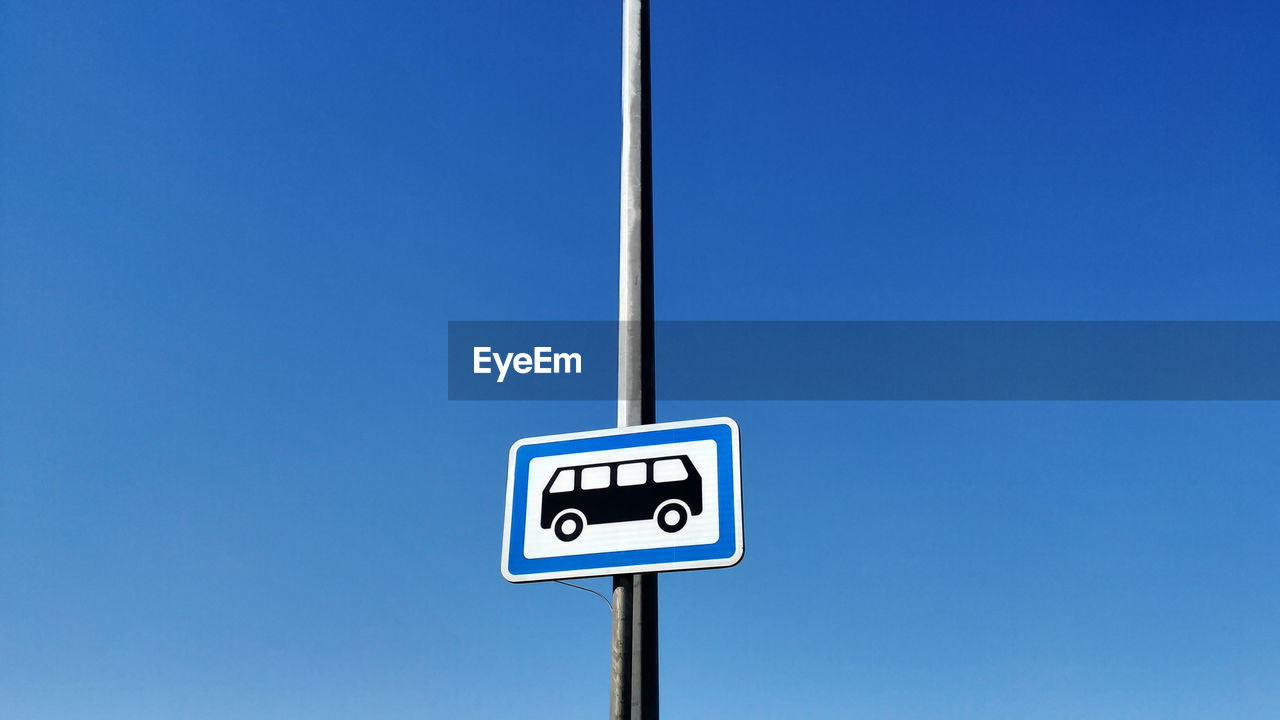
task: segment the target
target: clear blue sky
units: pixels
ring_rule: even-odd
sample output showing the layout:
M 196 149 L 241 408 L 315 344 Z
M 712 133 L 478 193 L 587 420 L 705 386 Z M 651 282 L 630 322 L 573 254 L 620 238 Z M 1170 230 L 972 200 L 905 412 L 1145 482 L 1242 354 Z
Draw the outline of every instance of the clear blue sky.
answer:
M 445 393 L 446 321 L 616 317 L 620 2 L 64 3 L 10 1 L 0 11 L 0 718 L 599 718 L 607 709 L 609 614 L 598 598 L 554 584 L 510 586 L 498 574 L 506 453 L 516 438 L 612 425 L 611 403 L 449 403 Z M 1280 14 L 1273 3 L 667 2 L 652 9 L 657 317 L 661 319 L 1280 320 Z M 743 428 L 747 557 L 737 568 L 663 577 L 661 657 L 664 718 L 1274 718 L 1280 715 L 1280 410 L 1275 402 L 660 403 L 660 421 L 731 414 Z

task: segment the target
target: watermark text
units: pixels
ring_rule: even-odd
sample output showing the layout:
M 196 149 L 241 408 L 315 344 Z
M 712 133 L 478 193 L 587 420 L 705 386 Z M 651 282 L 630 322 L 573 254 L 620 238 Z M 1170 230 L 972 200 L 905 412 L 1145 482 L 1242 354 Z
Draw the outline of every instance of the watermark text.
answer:
M 533 348 L 533 353 L 505 353 L 494 352 L 490 346 L 473 346 L 473 374 L 490 374 L 497 370 L 497 383 L 503 383 L 509 370 L 513 370 L 519 374 L 582 374 L 582 358 L 580 353 L 557 353 L 549 346 L 538 346 Z

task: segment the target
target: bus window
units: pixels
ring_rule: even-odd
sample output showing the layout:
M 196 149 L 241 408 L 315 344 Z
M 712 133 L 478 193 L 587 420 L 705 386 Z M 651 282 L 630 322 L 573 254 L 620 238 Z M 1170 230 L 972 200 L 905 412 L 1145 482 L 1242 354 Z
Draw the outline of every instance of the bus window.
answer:
M 581 471 L 581 490 L 588 490 L 601 489 L 609 487 L 611 478 L 611 470 L 608 465 L 583 468 Z
M 674 482 L 686 480 L 689 476 L 684 464 L 681 460 L 672 458 L 654 461 L 654 476 L 655 482 Z
M 573 490 L 574 482 L 574 470 L 571 468 L 562 468 L 557 471 L 549 485 L 548 492 L 553 493 L 565 493 Z
M 645 462 L 641 461 L 622 464 L 618 466 L 617 473 L 618 471 L 617 484 L 620 486 L 626 486 L 643 485 L 647 479 L 647 468 Z

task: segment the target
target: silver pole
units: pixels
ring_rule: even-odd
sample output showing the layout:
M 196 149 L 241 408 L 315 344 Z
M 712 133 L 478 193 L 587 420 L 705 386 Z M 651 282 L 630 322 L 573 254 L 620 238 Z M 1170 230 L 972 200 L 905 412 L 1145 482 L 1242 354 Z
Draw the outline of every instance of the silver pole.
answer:
M 652 219 L 652 176 L 650 142 L 649 0 L 623 0 L 622 136 L 621 179 L 618 401 L 618 427 L 655 423 Z M 614 576 L 613 595 L 610 720 L 658 720 L 658 668 L 657 575 L 652 573 Z

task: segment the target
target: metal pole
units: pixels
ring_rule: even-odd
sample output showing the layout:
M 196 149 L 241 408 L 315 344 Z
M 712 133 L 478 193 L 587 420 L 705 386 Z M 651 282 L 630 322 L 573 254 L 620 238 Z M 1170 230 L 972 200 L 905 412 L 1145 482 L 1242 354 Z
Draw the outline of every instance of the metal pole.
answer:
M 618 427 L 655 423 L 654 370 L 652 189 L 649 52 L 649 0 L 623 0 L 622 133 L 619 322 Z M 613 597 L 610 720 L 658 720 L 658 670 L 657 575 L 652 573 L 614 576 Z

